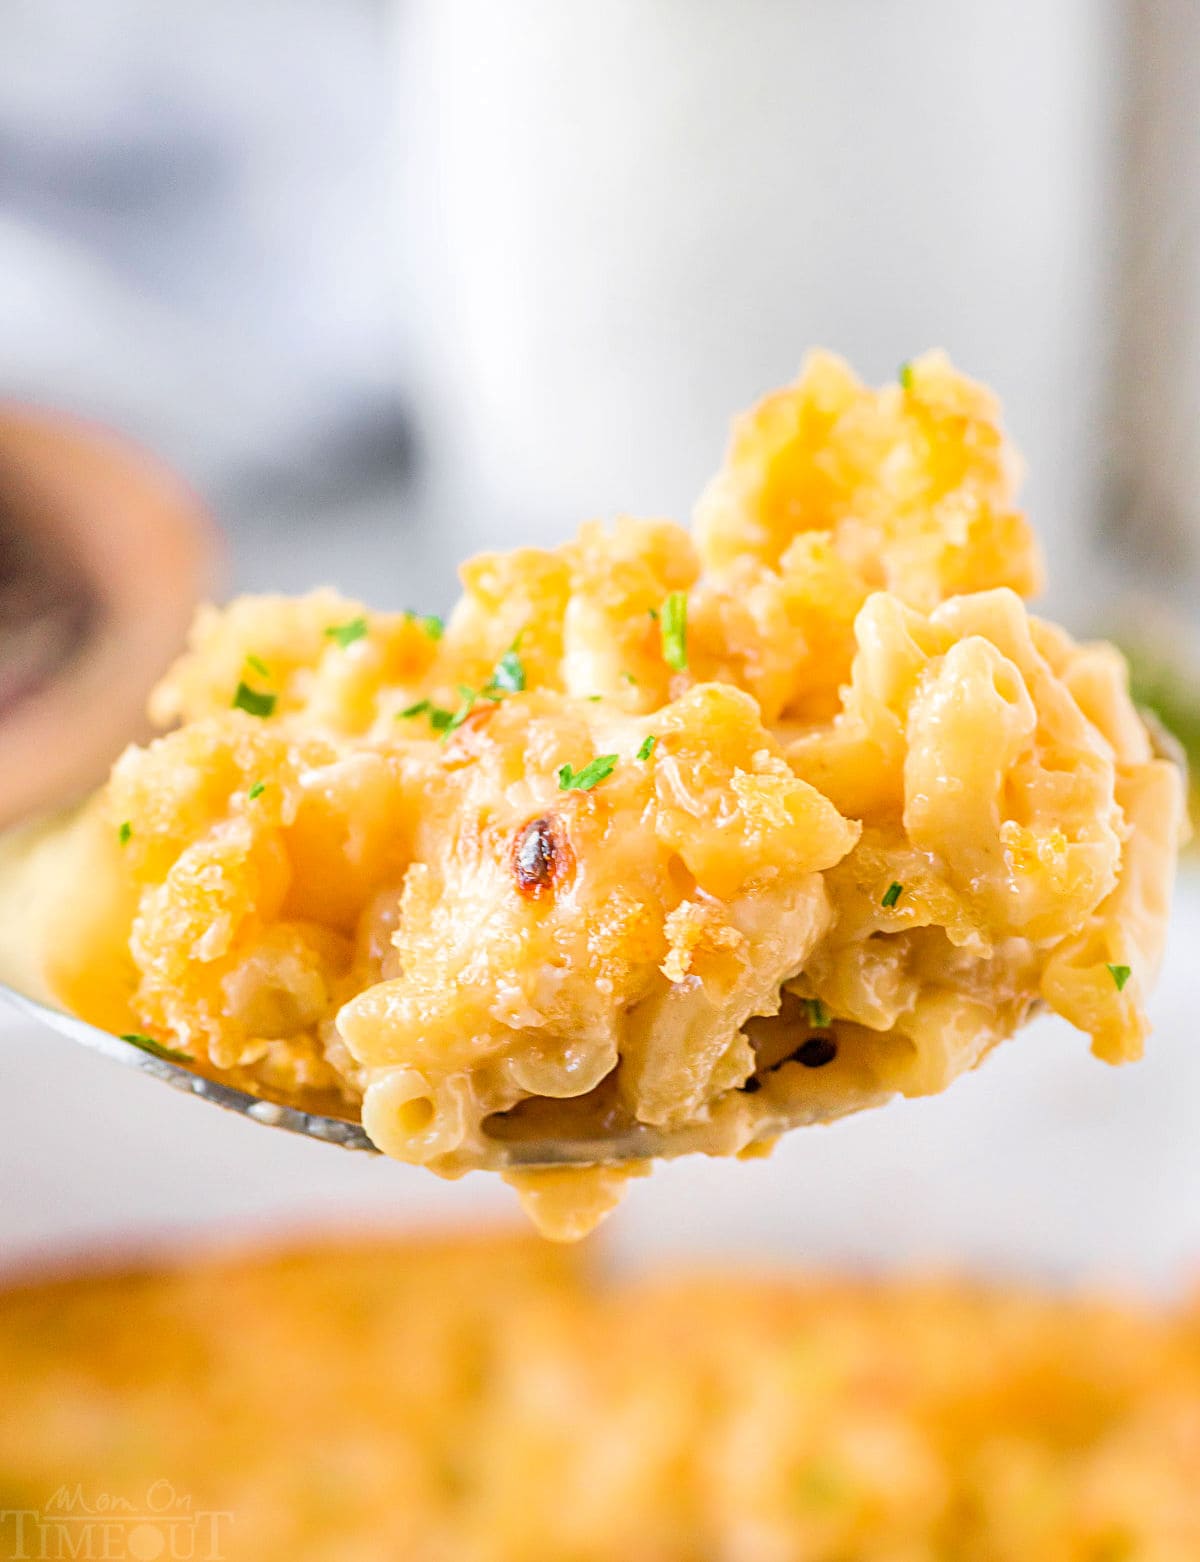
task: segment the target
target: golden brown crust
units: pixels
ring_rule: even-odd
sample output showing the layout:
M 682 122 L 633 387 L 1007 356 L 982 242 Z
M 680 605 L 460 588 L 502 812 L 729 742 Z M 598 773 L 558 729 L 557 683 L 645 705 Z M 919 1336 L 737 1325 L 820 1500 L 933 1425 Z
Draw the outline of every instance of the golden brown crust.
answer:
M 198 1513 L 224 1512 L 218 1555 L 230 1562 L 290 1562 L 297 1557 L 455 1557 L 481 1562 L 538 1562 L 549 1555 L 587 1562 L 689 1562 L 708 1557 L 953 1558 L 962 1562 L 1106 1562 L 1115 1557 L 1187 1562 L 1200 1553 L 1200 1315 L 1192 1304 L 1169 1315 L 1103 1301 L 933 1280 L 885 1283 L 702 1274 L 596 1284 L 561 1248 L 500 1237 L 472 1242 L 356 1242 L 23 1286 L 0 1294 L 0 1455 L 5 1497 L 0 1546 L 14 1551 L 14 1512 L 46 1513 L 60 1487 L 142 1512 L 148 1487 L 170 1483 L 195 1536 Z

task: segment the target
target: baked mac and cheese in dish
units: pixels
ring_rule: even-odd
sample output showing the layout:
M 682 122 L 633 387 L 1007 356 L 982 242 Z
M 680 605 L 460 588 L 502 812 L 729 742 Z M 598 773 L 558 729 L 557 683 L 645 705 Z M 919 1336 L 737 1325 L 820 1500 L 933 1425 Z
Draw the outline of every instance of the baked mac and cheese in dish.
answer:
M 1194 1562 L 1200 1551 L 1200 1301 L 1164 1309 L 933 1279 L 868 1283 L 833 1276 L 699 1272 L 613 1280 L 579 1262 L 580 1251 L 495 1236 L 487 1240 L 345 1242 L 276 1253 L 210 1255 L 187 1263 L 38 1280 L 0 1290 L 0 1492 L 0 1555 L 21 1558 L 218 1558 L 225 1562 L 1049 1562 Z M 103 1518 L 86 1527 L 82 1516 L 103 1498 Z
M 753 1153 L 789 1126 L 827 1121 L 896 1096 L 939 1092 L 1043 1007 L 1064 1016 L 1109 1063 L 1138 1057 L 1146 1034 L 1144 1003 L 1162 948 L 1185 790 L 1177 766 L 1156 754 L 1112 647 L 1077 644 L 1024 606 L 1041 579 L 1038 547 L 1014 500 L 1015 464 L 991 396 L 932 353 L 874 392 L 827 354 L 737 422 L 727 461 L 700 500 L 693 533 L 659 519 L 589 523 L 564 547 L 478 557 L 462 569 L 464 594 L 448 621 L 371 610 L 324 590 L 299 599 L 247 598 L 200 612 L 188 651 L 155 692 L 152 714 L 172 732 L 117 762 L 48 965 L 57 993 L 88 1018 L 264 1088 L 341 1097 L 384 1153 L 453 1176 L 487 1163 L 522 1138 L 596 1144 L 595 1163 L 515 1175 L 533 1218 L 554 1235 L 579 1236 L 613 1203 L 632 1167 L 607 1163 L 609 1141 L 654 1153 Z

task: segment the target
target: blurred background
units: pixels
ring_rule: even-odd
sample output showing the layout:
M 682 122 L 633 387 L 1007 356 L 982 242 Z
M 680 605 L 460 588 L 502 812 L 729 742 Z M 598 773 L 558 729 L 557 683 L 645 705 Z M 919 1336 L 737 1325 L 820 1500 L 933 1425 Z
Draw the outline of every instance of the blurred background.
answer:
M 731 413 L 792 376 L 807 345 L 833 346 L 873 381 L 931 344 L 998 389 L 1031 472 L 1025 495 L 1050 557 L 1049 610 L 1083 632 L 1132 626 L 1155 679 L 1160 645 L 1185 646 L 1200 543 L 1200 180 L 1200 9 L 1187 0 L 1021 0 L 995 7 L 942 0 L 276 0 L 7 0 L 0 8 L 0 397 L 84 415 L 136 437 L 180 471 L 222 528 L 220 562 L 188 565 L 220 591 L 337 585 L 380 606 L 443 611 L 454 598 L 456 561 L 476 548 L 561 539 L 586 515 L 687 513 L 720 456 Z M 1200 1167 L 1188 947 L 1200 926 L 1200 892 L 1186 883 L 1150 1061 L 1120 1075 L 1085 1062 L 1082 1042 L 1048 1021 L 947 1096 L 790 1140 L 764 1164 L 670 1167 L 634 1190 L 613 1231 L 619 1254 L 704 1248 L 902 1265 L 925 1260 L 1176 1285 L 1200 1255 Z M 455 1185 L 252 1130 L 0 1016 L 0 1256 L 257 1217 L 470 1221 L 510 1206 L 507 1194 L 471 1178 Z M 0 600 L 23 555 L 0 515 Z M 2 664 L 31 642 L 11 621 Z M 94 541 L 120 521 L 99 510 L 86 523 Z
M 715 0 L 393 0 L 7 0 L 0 24 L 0 388 L 108 420 L 162 452 L 197 485 L 228 531 L 234 586 L 292 589 L 326 577 L 383 601 L 450 602 L 455 561 L 471 546 L 563 536 L 582 516 L 621 509 L 683 516 L 719 458 L 731 412 L 793 375 L 808 344 L 832 345 L 877 381 L 918 350 L 937 344 L 999 390 L 1031 469 L 1028 501 L 1051 546 L 1053 591 L 1080 601 L 1113 505 L 1150 479 L 1135 469 L 1142 446 L 1113 436 L 1134 402 L 1162 391 L 1155 364 L 1194 359 L 1195 257 L 1194 124 L 1197 24 L 1191 5 L 1085 0 L 965 7 L 951 0 L 755 1 L 735 6 Z M 1166 427 L 1151 464 L 1183 458 L 1193 492 L 1198 457 Z M 1147 84 L 1178 94 L 1178 104 L 1143 101 Z M 1198 406 L 1192 398 L 1173 420 L 1190 434 Z

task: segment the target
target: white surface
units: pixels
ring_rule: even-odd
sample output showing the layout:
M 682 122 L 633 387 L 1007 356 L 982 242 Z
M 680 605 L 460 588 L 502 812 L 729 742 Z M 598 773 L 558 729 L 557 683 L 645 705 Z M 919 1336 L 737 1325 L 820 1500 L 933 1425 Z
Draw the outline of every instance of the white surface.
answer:
M 1200 878 L 1191 875 L 1181 887 L 1171 948 L 1153 1007 L 1157 1028 L 1146 1062 L 1116 1071 L 1089 1059 L 1084 1040 L 1057 1022 L 1041 1022 L 940 1098 L 894 1105 L 835 1126 L 793 1134 L 765 1163 L 681 1161 L 636 1184 L 606 1228 L 608 1242 L 623 1263 L 714 1252 L 736 1262 L 762 1259 L 902 1267 L 923 1263 L 1060 1280 L 1081 1277 L 1164 1290 L 1200 1276 L 1200 1048 L 1196 1043 L 1194 950 L 1200 937 Z M 514 1196 L 494 1179 L 477 1174 L 451 1185 L 417 1170 L 292 1138 L 219 1112 L 6 1015 L 0 1019 L 0 1089 L 6 1110 L 0 1144 L 0 1264 L 72 1249 L 166 1236 L 379 1221 L 401 1227 L 514 1218 Z

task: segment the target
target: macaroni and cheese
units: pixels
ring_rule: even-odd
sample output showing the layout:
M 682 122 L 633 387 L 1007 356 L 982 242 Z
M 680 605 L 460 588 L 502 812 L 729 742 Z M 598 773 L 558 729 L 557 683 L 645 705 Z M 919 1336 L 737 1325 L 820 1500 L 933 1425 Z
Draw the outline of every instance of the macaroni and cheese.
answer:
M 1200 1550 L 1200 1311 L 1193 1302 L 1173 1316 L 1092 1300 L 927 1280 L 872 1284 L 845 1280 L 700 1274 L 598 1283 L 549 1244 L 498 1239 L 451 1243 L 363 1243 L 39 1283 L 0 1293 L 0 1554 L 18 1557 L 219 1557 L 228 1562 L 376 1562 L 383 1557 L 449 1562 L 994 1562 L 1194 1562 Z
M 463 567 L 464 594 L 449 620 L 373 611 L 323 590 L 299 599 L 247 598 L 199 614 L 189 650 L 155 692 L 152 714 L 175 731 L 120 758 L 99 807 L 101 841 L 87 869 L 89 915 L 65 913 L 48 965 L 57 992 L 87 1017 L 268 1089 L 340 1097 L 385 1153 L 451 1176 L 495 1160 L 497 1147 L 525 1139 L 645 1142 L 648 1152 L 756 1153 L 788 1125 L 826 1121 L 893 1096 L 939 1092 L 1043 1007 L 1066 1017 L 1110 1063 L 1138 1057 L 1146 1034 L 1144 1003 L 1161 953 L 1184 797 L 1177 766 L 1155 754 L 1112 647 L 1077 644 L 1024 606 L 1040 579 L 1039 551 L 1014 501 L 1015 464 L 991 396 L 933 353 L 904 368 L 900 383 L 872 392 L 828 354 L 737 422 L 727 461 L 699 502 L 694 534 L 660 519 L 589 523 L 564 547 L 485 556 Z M 593 1167 L 513 1173 L 533 1217 L 553 1235 L 579 1236 L 614 1202 L 631 1167 L 607 1164 L 601 1144 Z

